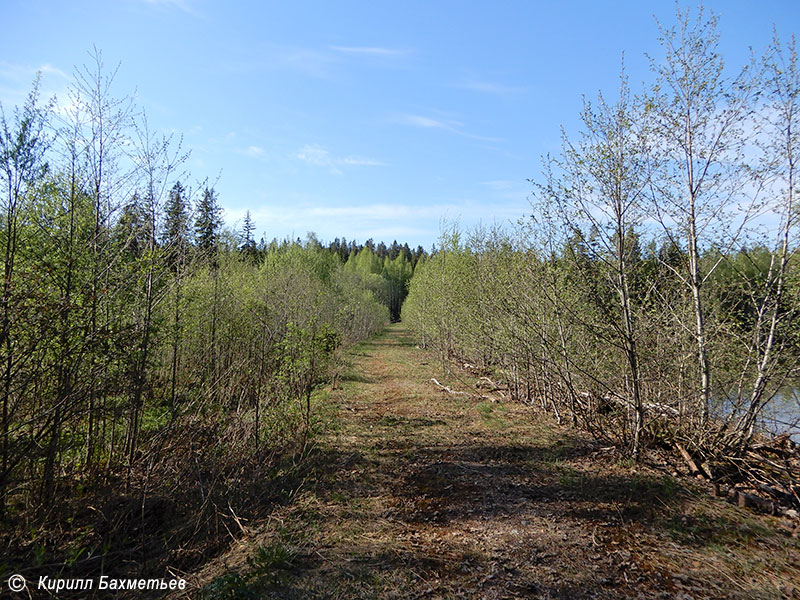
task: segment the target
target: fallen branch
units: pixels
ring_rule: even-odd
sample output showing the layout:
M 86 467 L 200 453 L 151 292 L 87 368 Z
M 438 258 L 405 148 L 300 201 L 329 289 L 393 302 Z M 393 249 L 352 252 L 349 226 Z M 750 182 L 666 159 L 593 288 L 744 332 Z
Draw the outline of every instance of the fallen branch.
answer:
M 502 388 L 496 383 L 492 381 L 489 377 L 485 376 L 481 377 L 476 385 L 480 389 L 484 389 L 489 392 L 501 391 Z
M 458 395 L 463 395 L 467 396 L 470 395 L 465 392 L 458 391 L 454 390 L 448 386 L 445 386 L 438 382 L 438 379 L 432 378 L 429 380 L 434 383 L 441 390 L 451 394 Z
M 666 415 L 679 416 L 679 412 L 676 408 L 660 403 L 647 402 L 643 403 L 643 407 L 647 412 L 660 414 L 661 415 Z
M 642 407 L 646 412 L 663 416 L 679 416 L 679 411 L 675 408 L 661 403 L 649 402 L 643 402 Z M 613 392 L 609 392 L 604 395 L 602 399 L 607 402 L 614 402 L 629 408 L 634 408 L 633 401 L 619 394 Z M 589 396 L 591 394 L 583 393 L 580 395 Z
M 674 444 L 677 450 L 678 450 L 682 457 L 689 467 L 692 475 L 701 473 L 700 469 L 689 453 L 681 443 L 675 442 Z
M 753 451 L 747 451 L 747 457 L 768 466 L 773 469 L 787 473 L 790 477 L 795 478 L 797 474 L 795 470 L 788 466 L 781 465 Z

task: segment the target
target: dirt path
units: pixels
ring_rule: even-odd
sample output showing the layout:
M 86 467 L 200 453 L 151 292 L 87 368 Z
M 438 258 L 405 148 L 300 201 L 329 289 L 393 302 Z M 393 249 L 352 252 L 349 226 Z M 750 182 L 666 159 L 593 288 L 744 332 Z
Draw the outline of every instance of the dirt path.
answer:
M 581 436 L 558 426 L 523 406 L 476 398 L 475 378 L 463 373 L 444 376 L 436 359 L 413 345 L 401 325 L 395 325 L 382 337 L 353 353 L 351 368 L 328 400 L 338 407 L 337 428 L 320 439 L 311 472 L 289 505 L 276 510 L 272 518 L 226 558 L 227 575 L 206 586 L 201 597 L 334 598 L 774 598 L 793 595 L 793 585 L 800 589 L 800 545 L 788 527 L 775 519 L 751 515 L 653 468 L 633 466 Z M 448 395 L 430 383 L 431 376 L 472 395 Z

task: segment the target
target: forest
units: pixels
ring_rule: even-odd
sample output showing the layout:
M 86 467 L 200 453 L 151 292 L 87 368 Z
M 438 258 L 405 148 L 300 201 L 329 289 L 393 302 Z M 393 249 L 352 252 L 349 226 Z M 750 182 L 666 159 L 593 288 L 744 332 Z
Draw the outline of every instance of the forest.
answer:
M 37 80 L 25 104 L 1 116 L 0 154 L 3 184 L 2 279 L 2 424 L 0 428 L 0 517 L 13 547 L 28 531 L 44 528 L 36 547 L 48 547 L 47 531 L 73 503 L 126 497 L 134 504 L 153 495 L 174 499 L 192 494 L 191 510 L 196 512 L 194 538 L 215 527 L 216 507 L 246 501 L 248 481 L 285 460 L 299 460 L 321 418 L 313 397 L 319 384 L 335 374 L 338 354 L 397 319 L 414 266 L 425 251 L 404 245 L 337 240 L 324 246 L 315 238 L 256 243 L 249 211 L 239 232 L 225 227 L 216 190 L 206 181 L 189 188 L 182 165 L 186 157 L 179 140 L 154 134 L 131 98 L 112 96 L 115 71 L 106 68 L 98 51 L 93 64 L 79 70 L 70 92 L 70 109 L 58 112 L 53 101 L 40 101 Z M 189 472 L 198 490 L 186 490 Z M 123 510 L 119 520 L 133 518 Z
M 76 70 L 67 107 L 40 97 L 38 80 L 24 104 L 0 115 L 3 274 L 0 310 L 0 520 L 5 554 L 40 565 L 62 561 L 88 573 L 103 572 L 104 554 L 119 553 L 145 573 L 150 554 L 190 545 L 179 564 L 188 571 L 220 552 L 243 515 L 291 499 L 301 463 L 312 453 L 316 437 L 334 424 L 336 405 L 326 401 L 345 370 L 348 352 L 400 320 L 421 349 L 436 353 L 443 373 L 466 368 L 516 402 L 552 415 L 556 424 L 585 432 L 637 463 L 653 449 L 670 451 L 714 484 L 755 481 L 785 505 L 800 504 L 796 446 L 788 436 L 768 438 L 800 422 L 800 272 L 795 184 L 800 128 L 800 82 L 795 43 L 776 39 L 766 53 L 733 73 L 719 54 L 716 18 L 679 12 L 677 24 L 659 29 L 664 58 L 652 61 L 654 84 L 634 92 L 622 68 L 617 95 L 584 100 L 579 133 L 564 133 L 561 152 L 543 159 L 542 174 L 531 179 L 531 213 L 514 224 L 463 230 L 457 222 L 445 224 L 438 244 L 429 251 L 404 244 L 307 239 L 256 241 L 250 211 L 238 230 L 226 226 L 213 181 L 196 180 L 183 169 L 188 154 L 178 138 L 153 132 L 131 96 L 115 96 L 114 74 L 96 50 L 91 63 Z

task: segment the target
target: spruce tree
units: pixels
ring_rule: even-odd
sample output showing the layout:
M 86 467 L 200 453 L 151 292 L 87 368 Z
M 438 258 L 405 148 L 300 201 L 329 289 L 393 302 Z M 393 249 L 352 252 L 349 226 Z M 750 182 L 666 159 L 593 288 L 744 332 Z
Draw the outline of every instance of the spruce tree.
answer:
M 255 228 L 250 211 L 247 209 L 242 227 L 240 252 L 247 258 L 254 259 L 257 254 L 257 250 L 253 235 Z
M 197 207 L 197 215 L 194 226 L 196 248 L 202 256 L 211 256 L 215 255 L 219 229 L 222 223 L 221 216 L 222 209 L 218 206 L 217 195 L 214 189 L 206 187 L 200 200 Z
M 184 257 L 185 250 L 188 244 L 189 234 L 189 206 L 186 198 L 187 192 L 178 180 L 171 189 L 165 207 L 165 218 L 163 230 L 161 236 L 161 243 L 166 248 L 168 265 L 173 266 Z
M 130 257 L 139 258 L 146 252 L 150 233 L 145 203 L 138 193 L 134 193 L 129 203 L 124 206 L 120 217 L 114 228 L 114 237 L 123 253 Z

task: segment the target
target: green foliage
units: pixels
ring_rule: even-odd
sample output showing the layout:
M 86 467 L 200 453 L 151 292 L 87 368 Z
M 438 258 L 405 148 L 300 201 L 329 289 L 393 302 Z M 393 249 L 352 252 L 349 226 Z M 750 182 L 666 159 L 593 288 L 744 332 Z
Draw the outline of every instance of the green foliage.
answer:
M 398 321 L 400 317 L 401 307 L 406 297 L 409 282 L 414 271 L 410 258 L 404 253 L 400 252 L 392 259 L 388 254 L 382 259 L 368 246 L 357 252 L 351 254 L 344 266 L 349 270 L 357 274 L 363 283 L 381 303 L 388 307 L 393 321 Z
M 14 506 L 21 509 L 46 506 L 58 500 L 60 492 L 75 493 L 84 473 L 131 478 L 143 457 L 165 470 L 170 448 L 181 440 L 194 447 L 196 438 L 184 438 L 187 429 L 204 441 L 202 455 L 210 470 L 221 469 L 217 482 L 240 476 L 221 463 L 231 452 L 242 464 L 300 446 L 320 421 L 315 412 L 324 399 L 315 390 L 328 379 L 344 348 L 381 330 L 389 319 L 388 294 L 379 301 L 376 291 L 388 289 L 386 281 L 411 277 L 404 257 L 376 259 L 375 274 L 383 288 L 347 268 L 339 255 L 314 240 L 257 248 L 253 239 L 254 225 L 248 213 L 242 239 L 224 228 L 216 190 L 206 185 L 195 195 L 172 177 L 181 157 L 174 158 L 168 140 L 153 144 L 144 124 L 133 127 L 124 102 L 108 97 L 105 87 L 76 105 L 75 123 L 65 124 L 52 165 L 46 166 L 48 112 L 35 106 L 36 92 L 14 122 L 0 123 L 0 175 L 10 196 L 4 198 L 0 244 L 4 253 L 0 316 L 0 519 L 6 518 L 7 490 L 14 490 Z M 137 164 L 117 160 L 124 150 Z M 111 83 L 99 73 L 89 81 Z M 382 276 L 384 262 L 392 275 Z
M 200 598 L 209 600 L 261 598 L 266 590 L 275 585 L 279 585 L 284 577 L 286 571 L 290 570 L 295 562 L 298 552 L 294 545 L 300 536 L 296 533 L 281 527 L 277 532 L 276 539 L 259 546 L 247 561 L 249 569 L 247 574 L 231 573 L 218 578 L 200 590 Z
M 230 573 L 216 579 L 212 582 L 201 589 L 198 597 L 204 600 L 257 600 L 262 597 L 261 592 L 251 585 L 248 578 L 236 573 Z
M 634 459 L 647 441 L 682 439 L 703 457 L 741 453 L 758 430 L 758 418 L 787 382 L 796 386 L 799 332 L 796 180 L 800 86 L 794 42 L 784 47 L 776 40 L 763 61 L 763 71 L 748 64 L 732 79 L 722 67 L 715 16 L 708 17 L 700 7 L 695 14 L 678 9 L 676 27 L 659 27 L 665 60 L 653 60 L 654 86 L 632 95 L 623 70 L 616 103 L 585 101 L 577 136 L 564 135 L 561 152 L 546 161 L 542 180 L 534 183 L 534 215 L 509 232 L 477 230 L 469 236 L 452 226 L 443 233 L 437 253 L 416 263 L 402 317 L 421 345 L 437 349 L 445 366 L 452 358 L 475 365 L 506 385 L 512 396 L 583 426 L 600 439 L 625 447 Z M 767 208 L 780 216 L 754 225 Z
M 221 209 L 218 204 L 216 191 L 212 188 L 206 187 L 203 191 L 201 198 L 197 206 L 197 213 L 194 226 L 195 241 L 199 252 L 203 255 L 208 256 L 212 255 L 215 251 L 218 240 L 220 228 L 222 224 L 221 215 Z
M 586 248 L 592 238 L 567 238 L 549 254 L 541 252 L 541 237 L 557 242 L 559 238 L 536 228 L 521 228 L 513 233 L 477 231 L 468 237 L 450 234 L 440 241 L 440 250 L 417 264 L 403 308 L 403 320 L 420 345 L 437 350 L 446 365 L 453 359 L 475 365 L 509 388 L 513 397 L 571 419 L 604 441 L 629 446 L 632 433 L 631 413 L 625 402 L 629 398 L 630 368 L 619 332 L 619 297 L 611 279 L 606 255 Z M 688 435 L 691 423 L 669 419 L 670 414 L 686 414 L 696 392 L 695 341 L 687 325 L 693 322 L 691 298 L 677 277 L 675 268 L 684 258 L 670 243 L 645 240 L 642 234 L 629 236 L 630 302 L 637 329 L 637 356 L 642 374 L 641 393 L 644 405 L 666 407 L 667 414 L 651 408 L 644 424 L 645 441 L 660 436 Z M 736 398 L 738 381 L 755 376 L 752 341 L 759 309 L 763 311 L 771 282 L 768 273 L 773 253 L 759 247 L 725 255 L 711 248 L 704 253 L 703 261 L 721 262 L 703 290 L 708 304 L 709 347 L 717 373 L 717 389 L 721 398 Z M 779 314 L 778 343 L 784 358 L 776 358 L 775 368 L 789 370 L 798 353 L 796 323 L 798 262 L 791 261 L 788 272 L 789 291 Z M 715 404 L 718 416 L 730 411 L 731 401 Z M 485 419 L 493 416 L 488 406 L 478 405 Z
M 190 238 L 190 218 L 187 191 L 179 181 L 172 186 L 166 202 L 164 223 L 160 238 L 161 244 L 167 251 L 167 262 L 173 266 L 180 262 L 185 262 Z

